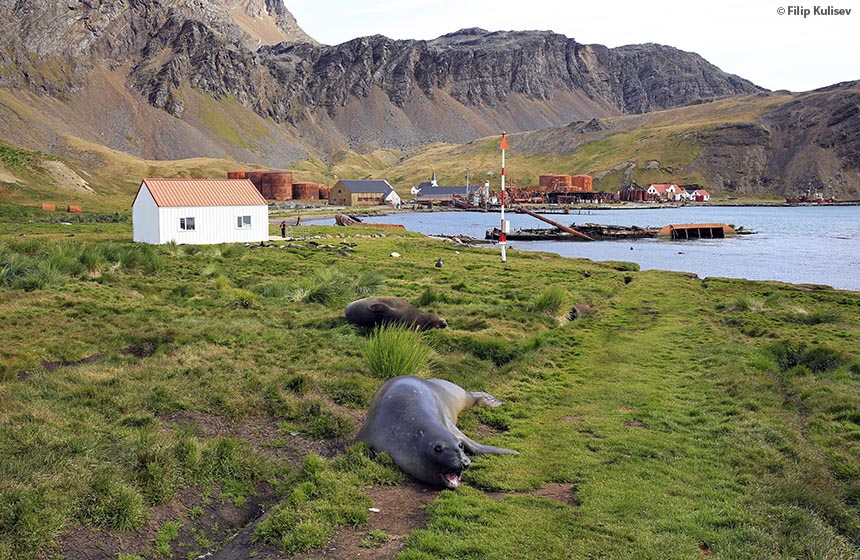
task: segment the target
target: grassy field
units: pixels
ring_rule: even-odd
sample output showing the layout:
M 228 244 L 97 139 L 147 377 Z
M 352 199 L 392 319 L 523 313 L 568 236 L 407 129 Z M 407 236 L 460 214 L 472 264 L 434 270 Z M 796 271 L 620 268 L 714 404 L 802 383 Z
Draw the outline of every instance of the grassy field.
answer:
M 505 401 L 501 408 L 466 411 L 459 422 L 463 431 L 481 442 L 517 449 L 520 456 L 477 457 L 457 491 L 438 491 L 427 510 L 427 523 L 403 540 L 399 559 L 564 558 L 697 559 L 860 558 L 860 294 L 810 286 L 697 277 L 679 273 L 639 270 L 631 263 L 600 263 L 511 250 L 504 265 L 495 251 L 387 231 L 302 227 L 305 239 L 252 249 L 239 245 L 157 247 L 132 244 L 130 223 L 123 215 L 87 214 L 66 226 L 20 206 L 0 206 L 0 558 L 192 558 L 230 545 L 237 528 L 253 521 L 249 555 L 264 558 L 320 549 L 340 527 L 365 527 L 372 488 L 409 484 L 390 461 L 350 442 L 377 387 L 397 371 L 444 378 L 471 390 L 488 391 Z M 447 319 L 450 329 L 414 335 L 357 330 L 341 318 L 345 303 L 368 294 L 400 296 Z M 393 369 L 374 365 L 388 335 L 406 359 Z M 528 494 L 549 484 L 569 489 L 566 502 Z M 260 511 L 267 513 L 232 524 L 210 511 Z M 571 322 L 567 313 L 574 304 L 590 305 L 591 312 Z M 369 532 L 368 548 L 387 541 L 385 529 Z

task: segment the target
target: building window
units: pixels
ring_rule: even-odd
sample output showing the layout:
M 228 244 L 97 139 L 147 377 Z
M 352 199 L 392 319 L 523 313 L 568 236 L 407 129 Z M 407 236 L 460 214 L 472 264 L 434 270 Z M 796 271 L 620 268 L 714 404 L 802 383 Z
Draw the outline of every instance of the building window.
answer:
M 195 231 L 195 217 L 185 217 L 180 219 L 180 230 L 185 231 Z
M 237 228 L 244 229 L 251 228 L 251 216 L 248 215 L 244 216 L 237 216 Z

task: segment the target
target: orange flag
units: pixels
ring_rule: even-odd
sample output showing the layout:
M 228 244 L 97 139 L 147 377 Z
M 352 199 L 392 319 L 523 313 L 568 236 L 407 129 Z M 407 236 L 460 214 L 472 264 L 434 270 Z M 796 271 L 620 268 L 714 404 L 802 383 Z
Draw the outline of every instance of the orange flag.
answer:
M 502 150 L 506 150 L 508 149 L 506 140 L 506 136 L 504 132 L 502 135 L 502 136 L 500 148 Z

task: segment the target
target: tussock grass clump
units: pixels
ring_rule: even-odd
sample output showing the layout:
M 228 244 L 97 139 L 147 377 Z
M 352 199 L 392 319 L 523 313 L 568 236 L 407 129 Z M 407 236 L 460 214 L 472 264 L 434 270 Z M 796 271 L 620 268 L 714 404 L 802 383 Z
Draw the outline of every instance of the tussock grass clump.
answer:
M 359 275 L 355 281 L 355 285 L 354 289 L 357 294 L 362 295 L 368 295 L 373 293 L 377 290 L 384 284 L 386 277 L 380 272 L 376 270 L 368 270 Z
M 343 303 L 353 292 L 349 278 L 344 272 L 338 269 L 329 267 L 315 270 L 299 286 L 299 300 L 308 303 L 319 303 L 325 305 Z
M 841 319 L 839 315 L 830 311 L 819 311 L 809 312 L 802 308 L 796 308 L 791 311 L 783 315 L 783 320 L 790 323 L 794 323 L 804 325 L 814 325 L 837 322 Z
M 842 365 L 847 360 L 842 352 L 822 345 L 808 346 L 804 343 L 800 343 L 784 340 L 770 346 L 769 350 L 783 373 L 795 368 L 802 367 L 814 373 L 820 373 L 834 370 Z
M 388 379 L 403 375 L 416 375 L 428 366 L 430 354 L 430 348 L 424 343 L 420 333 L 397 325 L 381 325 L 374 329 L 368 341 L 362 354 L 365 364 L 373 376 L 384 379 Z
M 36 553 L 45 543 L 50 541 L 63 524 L 65 512 L 60 509 L 59 504 L 50 502 L 49 492 L 41 489 L 17 488 L 11 485 L 4 488 L 0 495 L 0 534 L 6 538 L 0 539 L 0 558 L 28 558 L 35 557 Z
M 547 288 L 535 297 L 531 305 L 532 311 L 553 317 L 558 315 L 565 306 L 568 298 L 565 290 L 558 286 L 554 285 Z
M 731 311 L 750 312 L 761 312 L 764 308 L 764 301 L 746 294 L 739 294 L 729 307 Z
M 233 258 L 238 257 L 245 253 L 246 249 L 245 249 L 244 245 L 236 243 L 226 243 L 218 245 L 218 248 L 220 252 L 221 257 L 226 258 Z
M 210 442 L 202 449 L 201 466 L 199 473 L 200 480 L 208 482 L 227 481 L 249 481 L 261 470 L 261 465 L 255 465 L 256 458 L 249 456 L 246 445 L 232 438 L 221 437 Z
M 345 303 L 357 295 L 364 296 L 371 294 L 377 290 L 385 281 L 385 276 L 375 270 L 365 271 L 354 277 L 337 268 L 327 267 L 312 271 L 299 285 L 293 293 L 292 300 L 308 303 L 319 303 L 325 305 L 337 305 Z
M 370 498 L 359 489 L 369 485 L 403 484 L 407 479 L 406 475 L 396 467 L 385 453 L 372 459 L 370 448 L 365 442 L 350 447 L 344 454 L 329 462 L 313 454 L 308 456 L 300 470 L 290 475 L 281 487 L 286 491 L 280 502 L 258 526 L 253 535 L 254 541 L 266 544 L 276 544 L 286 553 L 298 553 L 316 548 L 327 542 L 337 528 L 343 525 L 359 525 L 367 523 L 367 509 L 371 504 Z
M 276 299 L 288 298 L 292 293 L 292 287 L 289 282 L 281 280 L 277 280 L 272 282 L 264 284 L 264 285 L 258 288 L 258 292 L 265 298 Z
M 53 242 L 38 240 L 35 241 L 4 243 L 0 244 L 0 286 L 27 291 L 39 290 L 61 286 L 69 277 L 80 277 L 86 273 L 97 274 L 115 270 L 127 272 L 141 272 L 147 275 L 156 274 L 163 266 L 161 256 L 153 246 L 144 244 L 125 244 L 112 242 L 98 245 L 89 245 L 76 242 Z
M 131 486 L 120 479 L 116 474 L 109 472 L 100 472 L 95 474 L 91 482 L 89 491 L 79 503 L 79 519 L 86 523 L 101 528 L 123 531 L 128 531 L 139 529 L 148 520 L 148 515 L 144 507 L 143 498 L 139 492 Z
M 431 287 L 427 286 L 424 290 L 416 302 L 416 306 L 420 308 L 427 306 L 440 300 L 441 298 L 439 294 Z
M 158 504 L 163 503 L 173 497 L 181 476 L 178 459 L 167 439 L 154 432 L 142 433 L 134 449 L 133 464 L 133 470 L 135 482 L 147 502 L 151 504 Z
M 248 290 L 236 288 L 228 288 L 224 290 L 224 295 L 230 307 L 237 309 L 249 309 L 257 307 L 257 298 L 256 294 Z
M 65 281 L 67 274 L 78 268 L 74 266 L 77 261 L 68 255 L 68 251 L 53 251 L 51 246 L 45 246 L 43 251 L 31 252 L 32 246 L 20 246 L 16 249 L 11 247 L 0 247 L 0 286 L 29 291 L 51 287 L 58 286 Z

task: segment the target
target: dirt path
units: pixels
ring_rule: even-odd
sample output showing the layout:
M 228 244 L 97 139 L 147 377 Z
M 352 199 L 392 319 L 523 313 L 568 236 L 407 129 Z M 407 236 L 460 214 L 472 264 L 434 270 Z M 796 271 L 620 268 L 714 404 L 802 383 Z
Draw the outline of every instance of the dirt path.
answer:
M 345 527 L 338 531 L 332 539 L 320 549 L 295 555 L 283 554 L 276 546 L 262 547 L 251 542 L 257 522 L 246 527 L 223 549 L 206 558 L 209 560 L 230 560 L 257 557 L 273 560 L 307 560 L 322 559 L 339 560 L 366 559 L 393 560 L 402 549 L 406 539 L 411 532 L 426 527 L 427 515 L 423 507 L 433 501 L 438 494 L 437 490 L 414 483 L 401 486 L 372 487 L 367 492 L 372 501 L 372 508 L 368 515 L 368 524 L 360 527 Z M 389 539 L 386 543 L 375 542 L 373 546 L 367 546 L 370 531 L 380 531 L 388 535 Z
M 367 492 L 373 502 L 366 526 L 341 528 L 327 544 L 316 550 L 295 555 L 282 554 L 276 547 L 262 548 L 252 545 L 251 539 L 256 523 L 246 528 L 225 548 L 208 558 L 212 560 L 232 560 L 238 558 L 260 557 L 272 560 L 351 560 L 358 559 L 393 560 L 403 548 L 408 537 L 414 531 L 426 528 L 428 519 L 425 506 L 435 500 L 440 490 L 415 482 L 399 486 L 386 486 L 370 488 Z M 579 504 L 570 484 L 552 483 L 531 492 L 520 494 L 487 491 L 486 496 L 501 502 L 508 496 L 524 494 L 541 497 L 574 507 Z M 369 537 L 374 530 L 388 535 L 387 543 L 376 542 Z

